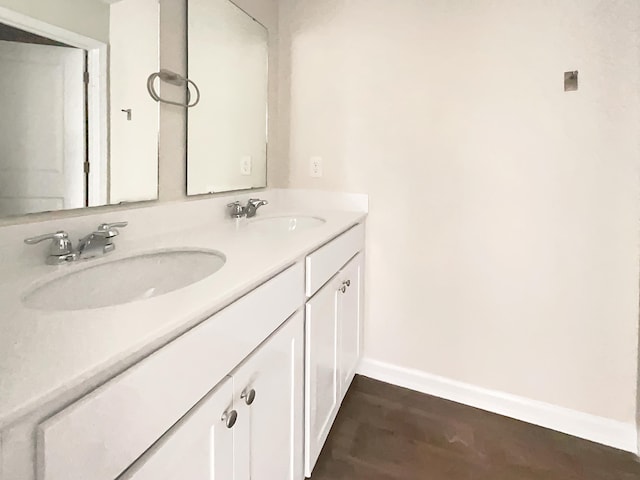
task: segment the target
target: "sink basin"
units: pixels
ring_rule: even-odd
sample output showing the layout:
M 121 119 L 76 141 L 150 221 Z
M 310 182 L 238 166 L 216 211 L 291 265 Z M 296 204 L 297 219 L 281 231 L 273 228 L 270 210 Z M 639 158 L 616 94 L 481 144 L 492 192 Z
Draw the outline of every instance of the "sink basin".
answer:
M 41 310 L 62 311 L 93 309 L 123 304 L 159 296 L 185 287 L 212 275 L 223 267 L 226 261 L 225 256 L 218 252 L 198 250 L 173 250 L 143 254 L 96 265 L 69 273 L 38 286 L 23 297 L 23 303 L 28 307 Z
M 276 217 L 259 218 L 248 222 L 246 228 L 263 232 L 264 233 L 280 233 L 295 232 L 317 227 L 327 222 L 324 219 L 310 216 L 282 216 Z

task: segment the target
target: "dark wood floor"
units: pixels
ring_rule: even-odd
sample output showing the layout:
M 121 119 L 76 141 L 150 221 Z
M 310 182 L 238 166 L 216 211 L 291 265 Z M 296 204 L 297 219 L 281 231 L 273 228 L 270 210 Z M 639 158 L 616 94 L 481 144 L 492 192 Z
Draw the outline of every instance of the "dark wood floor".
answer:
M 640 463 L 633 455 L 511 419 L 360 377 L 356 377 L 315 469 L 312 480 L 593 480 L 640 480 Z

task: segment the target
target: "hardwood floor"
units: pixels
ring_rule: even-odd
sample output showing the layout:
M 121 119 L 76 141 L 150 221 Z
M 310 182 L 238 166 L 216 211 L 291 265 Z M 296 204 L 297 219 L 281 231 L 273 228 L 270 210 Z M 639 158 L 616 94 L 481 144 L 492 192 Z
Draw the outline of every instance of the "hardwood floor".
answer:
M 640 480 L 640 461 L 633 455 L 522 422 L 361 377 L 356 377 L 314 471 L 313 480 Z

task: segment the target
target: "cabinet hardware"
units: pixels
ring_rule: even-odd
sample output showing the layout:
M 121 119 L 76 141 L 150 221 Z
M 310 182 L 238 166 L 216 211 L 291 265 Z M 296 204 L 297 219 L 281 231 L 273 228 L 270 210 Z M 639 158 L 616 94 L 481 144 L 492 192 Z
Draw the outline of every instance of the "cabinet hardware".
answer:
M 345 292 L 346 294 L 346 289 L 347 289 L 346 285 L 342 284 L 344 285 L 337 290 L 344 294 Z
M 351 285 L 351 281 L 349 280 L 348 279 L 345 283 L 347 287 L 350 287 Z
M 226 425 L 229 429 L 233 428 L 236 424 L 238 415 L 236 411 L 232 409 L 232 411 L 224 413 L 221 419 Z
M 246 404 L 250 406 L 254 403 L 256 395 L 256 391 L 253 389 L 248 390 L 250 391 L 243 391 L 241 395 L 241 399 L 244 399 Z

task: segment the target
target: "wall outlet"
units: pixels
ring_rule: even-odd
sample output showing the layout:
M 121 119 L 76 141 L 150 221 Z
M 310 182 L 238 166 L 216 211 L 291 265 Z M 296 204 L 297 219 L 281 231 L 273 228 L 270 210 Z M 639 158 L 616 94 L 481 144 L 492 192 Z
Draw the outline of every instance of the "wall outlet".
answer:
M 251 175 L 252 171 L 252 157 L 250 156 L 243 156 L 241 160 L 241 164 L 240 171 L 241 175 L 247 176 Z
M 311 157 L 310 162 L 310 176 L 314 178 L 319 178 L 323 176 L 322 157 L 315 156 L 317 157 Z

